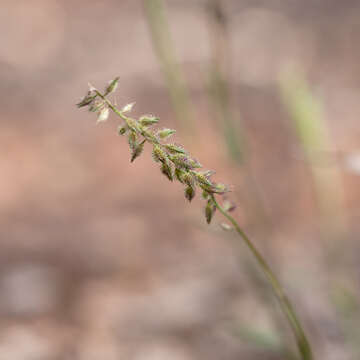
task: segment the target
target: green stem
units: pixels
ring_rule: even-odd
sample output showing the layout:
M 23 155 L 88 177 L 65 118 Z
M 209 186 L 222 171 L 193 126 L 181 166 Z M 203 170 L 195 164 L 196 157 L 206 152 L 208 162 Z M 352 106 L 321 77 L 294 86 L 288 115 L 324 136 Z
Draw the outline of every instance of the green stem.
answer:
M 211 197 L 217 209 L 229 220 L 254 256 L 257 262 L 268 279 L 273 290 L 280 303 L 281 308 L 291 327 L 295 337 L 299 351 L 303 360 L 313 360 L 312 350 L 300 322 L 290 301 L 286 295 L 282 286 L 263 257 L 245 233 L 240 227 L 236 220 L 223 208 L 217 202 L 214 195 L 212 193 Z
M 103 94 L 96 89 L 95 88 L 95 93 L 102 99 L 104 100 L 111 110 L 115 113 L 126 122 L 127 122 L 128 118 L 112 104 Z
M 124 115 L 124 113 L 116 108 L 103 94 L 96 89 L 95 88 L 95 93 L 102 99 L 103 99 L 110 109 L 123 120 L 124 120 L 127 125 L 127 126 L 131 127 L 130 122 L 133 121 L 137 121 L 133 119 Z M 154 138 L 153 139 L 152 141 L 158 145 L 163 146 L 159 141 Z M 145 136 L 143 132 L 141 132 L 141 136 L 142 134 L 146 139 L 146 134 Z M 143 131 L 146 132 L 146 131 L 147 130 Z

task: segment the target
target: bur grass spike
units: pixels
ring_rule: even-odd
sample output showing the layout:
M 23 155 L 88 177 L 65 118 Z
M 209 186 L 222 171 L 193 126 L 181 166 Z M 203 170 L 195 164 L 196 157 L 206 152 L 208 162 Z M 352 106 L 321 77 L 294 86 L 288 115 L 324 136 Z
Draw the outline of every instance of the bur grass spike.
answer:
M 221 183 L 214 183 L 211 179 L 213 172 L 208 170 L 204 172 L 196 170 L 202 167 L 198 161 L 191 157 L 188 151 L 181 145 L 164 142 L 172 130 L 165 136 L 161 137 L 157 130 L 152 130 L 152 126 L 158 123 L 159 119 L 152 115 L 144 115 L 137 119 L 130 118 L 126 114 L 131 111 L 135 103 L 127 104 L 120 110 L 109 100 L 108 96 L 115 91 L 118 83 L 118 78 L 115 78 L 102 93 L 91 85 L 85 97 L 76 105 L 80 108 L 87 106 L 97 114 L 99 123 L 107 120 L 111 109 L 123 122 L 117 132 L 122 135 L 127 135 L 131 153 L 131 162 L 142 155 L 145 142 L 151 143 L 153 149 L 152 153 L 154 161 L 161 164 L 160 171 L 171 181 L 176 180 L 183 185 L 185 198 L 190 201 L 194 198 L 197 188 L 202 189 L 202 198 L 206 201 L 205 210 L 205 217 L 208 224 L 210 224 L 217 209 L 230 223 L 233 228 L 241 238 L 256 260 L 258 265 L 270 284 L 275 295 L 295 337 L 299 352 L 302 360 L 314 360 L 311 347 L 296 313 L 294 308 L 277 278 L 261 254 L 236 220 L 230 215 L 230 211 L 234 210 L 234 206 L 225 200 L 223 205 L 219 204 L 216 197 L 221 196 L 229 191 L 227 186 Z M 225 224 L 224 228 L 229 229 L 230 225 Z

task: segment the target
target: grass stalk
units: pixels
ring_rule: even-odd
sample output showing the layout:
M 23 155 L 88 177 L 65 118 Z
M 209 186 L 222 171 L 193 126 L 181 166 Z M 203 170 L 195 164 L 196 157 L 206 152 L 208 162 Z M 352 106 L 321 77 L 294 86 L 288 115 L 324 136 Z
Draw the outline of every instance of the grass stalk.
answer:
M 282 311 L 286 317 L 290 325 L 296 340 L 298 348 L 303 360 L 312 360 L 313 358 L 311 347 L 296 313 L 294 308 L 291 303 L 279 281 L 261 254 L 257 249 L 250 239 L 242 229 L 237 222 L 217 201 L 214 195 L 212 194 L 212 199 L 216 207 L 227 220 L 231 223 L 238 234 L 244 242 L 256 260 L 259 266 L 271 285 L 272 289 L 278 300 Z

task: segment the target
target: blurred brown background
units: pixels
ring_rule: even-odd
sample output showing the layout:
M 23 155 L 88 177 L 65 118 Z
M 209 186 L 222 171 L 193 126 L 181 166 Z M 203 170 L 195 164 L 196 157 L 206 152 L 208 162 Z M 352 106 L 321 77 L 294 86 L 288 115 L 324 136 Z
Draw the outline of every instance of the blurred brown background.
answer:
M 185 97 L 189 98 L 189 115 L 180 116 L 171 97 L 171 76 L 164 76 L 164 53 L 156 47 L 156 35 L 151 36 L 151 17 L 140 0 L 67 1 L 45 0 L 2 0 L 0 4 L 0 145 L 0 360 L 79 359 L 189 360 L 234 359 L 293 359 L 296 352 L 289 329 L 252 257 L 234 234 L 220 230 L 221 215 L 217 214 L 211 227 L 206 225 L 201 197 L 190 204 L 184 199 L 181 185 L 169 183 L 152 162 L 149 147 L 143 156 L 130 165 L 127 141 L 116 134 L 117 119 L 113 116 L 107 123 L 96 126 L 94 115 L 73 105 L 86 93 L 88 81 L 102 89 L 108 80 L 120 75 L 119 89 L 114 97 L 120 106 L 136 100 L 134 114 L 153 113 L 161 117 L 161 125 L 179 129 L 176 137 L 209 169 L 217 170 L 216 179 L 232 185 L 230 196 L 238 205 L 235 216 L 257 244 L 283 281 L 304 323 L 318 359 L 351 360 L 360 358 L 359 228 L 360 116 L 360 3 L 354 0 L 266 1 L 165 0 L 167 24 L 160 24 L 160 34 L 169 34 L 168 51 L 182 73 Z

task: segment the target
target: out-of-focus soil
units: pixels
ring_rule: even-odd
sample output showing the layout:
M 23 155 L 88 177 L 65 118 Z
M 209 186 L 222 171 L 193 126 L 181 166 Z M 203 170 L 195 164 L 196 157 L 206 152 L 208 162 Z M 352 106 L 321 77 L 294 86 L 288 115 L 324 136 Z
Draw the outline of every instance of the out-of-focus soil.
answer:
M 2 41 L 0 52 L 0 145 L 0 279 L 0 360 L 61 359 L 147 359 L 286 359 L 287 346 L 293 346 L 287 325 L 244 246 L 240 245 L 234 234 L 221 232 L 218 213 L 210 227 L 205 224 L 200 196 L 189 205 L 184 198 L 182 186 L 167 181 L 151 160 L 150 149 L 145 147 L 144 155 L 130 165 L 127 140 L 116 135 L 116 118 L 97 126 L 93 114 L 77 110 L 74 104 L 86 91 L 88 82 L 100 87 L 116 75 L 121 76 L 116 101 L 120 105 L 136 100 L 135 115 L 151 112 L 159 115 L 163 126 L 181 128 L 174 115 L 159 64 L 154 53 L 140 1 L 71 1 L 37 0 L 33 2 L 2 0 L 0 15 L 0 30 Z M 235 215 L 255 240 L 282 279 L 311 337 L 318 359 L 356 359 L 358 355 L 359 301 L 357 223 L 360 196 L 358 174 L 348 167 L 349 157 L 356 160 L 359 143 L 359 64 L 360 4 L 356 1 L 224 1 L 229 27 L 231 50 L 231 86 L 234 110 L 239 113 L 247 145 L 245 165 L 239 166 L 230 160 L 208 96 L 210 52 L 207 14 L 203 7 L 205 1 L 177 1 L 167 1 L 169 21 L 179 60 L 185 73 L 196 115 L 193 134 L 181 130 L 176 136 L 206 167 L 217 171 L 216 179 L 232 185 L 230 196 L 238 205 Z M 336 153 L 330 153 L 331 164 L 336 163 L 341 173 L 340 187 L 333 190 L 342 194 L 341 225 L 333 218 L 326 218 L 317 205 L 314 182 L 280 95 L 279 80 L 292 65 L 303 70 L 316 97 L 320 99 Z

